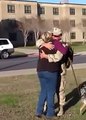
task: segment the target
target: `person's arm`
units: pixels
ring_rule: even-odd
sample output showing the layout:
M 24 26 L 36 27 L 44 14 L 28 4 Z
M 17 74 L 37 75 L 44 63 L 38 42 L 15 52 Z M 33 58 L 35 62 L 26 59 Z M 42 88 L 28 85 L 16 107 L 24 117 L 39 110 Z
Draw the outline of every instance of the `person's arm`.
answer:
M 44 44 L 44 41 L 42 39 L 38 39 L 36 42 L 36 47 L 39 48 Z
M 51 42 L 45 43 L 42 39 L 38 39 L 36 42 L 36 47 L 38 47 L 39 48 L 44 46 L 45 47 L 50 50 L 54 48 L 54 46 Z
M 43 59 L 44 58 L 48 59 L 49 62 L 57 62 L 61 60 L 63 56 L 63 54 L 59 51 L 58 51 L 54 54 L 45 54 L 45 52 L 43 50 L 40 54 L 40 58 Z
M 51 62 L 57 62 L 61 60 L 63 56 L 63 54 L 59 51 L 57 51 L 56 54 L 48 54 L 48 61 Z
M 63 56 L 63 54 L 59 51 L 58 51 L 54 54 L 48 54 L 48 55 L 44 53 L 44 52 L 43 50 L 41 54 L 40 52 L 40 55 L 41 59 L 44 58 L 48 59 L 49 62 L 57 62 L 61 60 Z M 43 43 L 45 42 L 41 39 L 40 39 L 36 41 L 36 46 L 39 48 L 43 46 L 45 46 L 47 48 L 51 49 L 53 47 L 51 43 Z

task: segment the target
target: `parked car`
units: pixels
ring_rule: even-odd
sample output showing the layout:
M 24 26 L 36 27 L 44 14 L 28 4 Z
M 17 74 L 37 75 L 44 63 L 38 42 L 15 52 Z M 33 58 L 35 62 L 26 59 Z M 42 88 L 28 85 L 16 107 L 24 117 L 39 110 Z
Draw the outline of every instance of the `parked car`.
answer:
M 5 38 L 0 38 L 0 57 L 1 59 L 5 59 L 9 57 L 13 52 L 14 54 L 14 49 L 13 45 L 9 39 Z

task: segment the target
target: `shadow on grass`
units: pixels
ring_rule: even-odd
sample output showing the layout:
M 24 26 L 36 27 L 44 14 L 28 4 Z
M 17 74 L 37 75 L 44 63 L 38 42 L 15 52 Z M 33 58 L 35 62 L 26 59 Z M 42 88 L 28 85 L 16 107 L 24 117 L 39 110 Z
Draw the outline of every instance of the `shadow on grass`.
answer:
M 80 91 L 81 87 L 85 84 L 86 86 L 86 81 L 82 83 L 81 83 L 78 88 L 73 89 L 71 92 L 66 95 L 66 100 L 67 102 L 65 106 L 64 107 L 64 111 L 67 111 L 68 109 L 76 104 L 77 104 L 77 103 L 81 98 Z
M 67 102 L 65 106 L 64 107 L 64 111 L 66 111 L 71 107 L 75 105 L 80 99 L 80 94 L 79 96 L 78 89 L 76 88 L 74 89 L 69 93 L 66 95 L 66 100 Z

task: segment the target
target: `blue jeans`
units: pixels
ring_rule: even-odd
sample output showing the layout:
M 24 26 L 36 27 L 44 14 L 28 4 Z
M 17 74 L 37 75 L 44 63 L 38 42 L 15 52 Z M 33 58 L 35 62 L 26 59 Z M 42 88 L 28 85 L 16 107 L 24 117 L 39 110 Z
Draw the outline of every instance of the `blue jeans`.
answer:
M 38 75 L 40 83 L 41 89 L 39 97 L 39 101 L 38 102 L 36 114 L 39 115 L 41 115 L 43 112 L 43 110 L 44 106 L 46 100 L 47 102 L 47 112 L 46 116 L 51 117 L 55 115 L 54 102 L 54 96 L 56 91 L 57 81 L 59 79 L 59 75 L 60 75 L 57 71 L 55 72 L 41 71 L 42 72 L 38 72 Z

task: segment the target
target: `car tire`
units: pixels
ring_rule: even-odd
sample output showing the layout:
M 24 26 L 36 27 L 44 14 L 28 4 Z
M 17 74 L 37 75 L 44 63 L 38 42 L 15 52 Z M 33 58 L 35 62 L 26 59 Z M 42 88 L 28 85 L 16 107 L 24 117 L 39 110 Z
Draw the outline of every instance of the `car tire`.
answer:
M 7 59 L 9 57 L 9 53 L 6 51 L 2 51 L 1 55 L 1 59 Z

